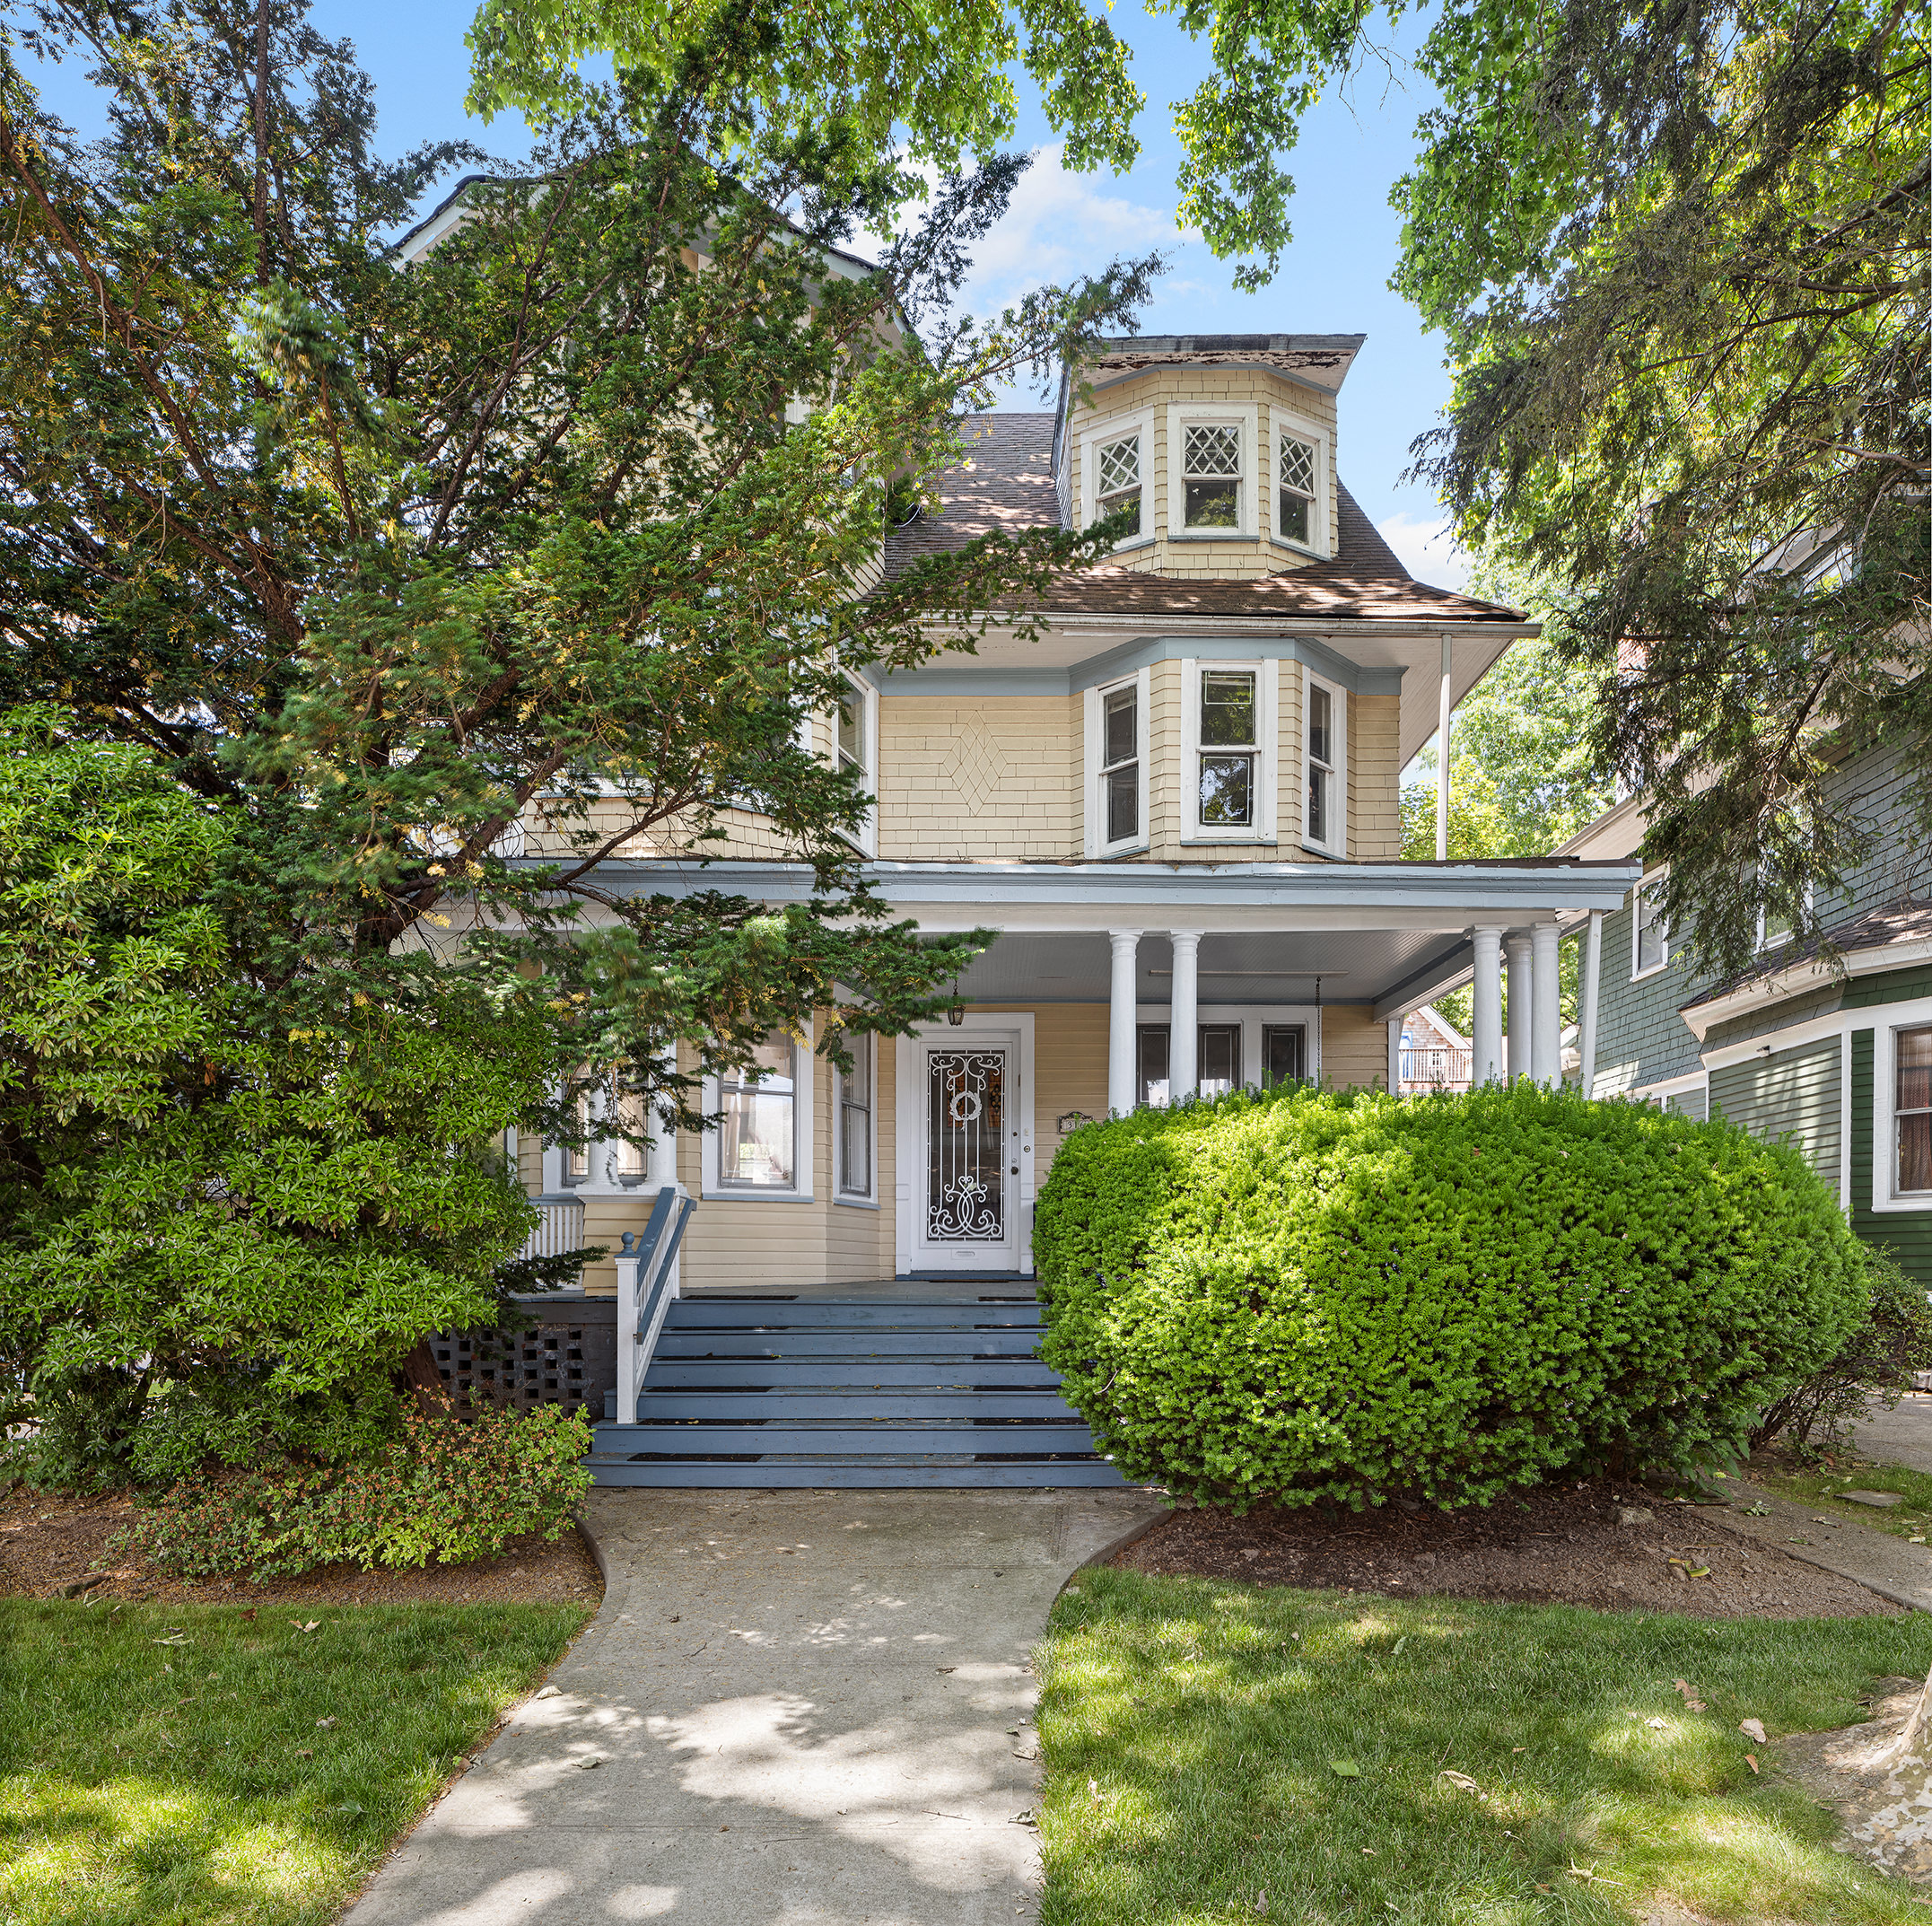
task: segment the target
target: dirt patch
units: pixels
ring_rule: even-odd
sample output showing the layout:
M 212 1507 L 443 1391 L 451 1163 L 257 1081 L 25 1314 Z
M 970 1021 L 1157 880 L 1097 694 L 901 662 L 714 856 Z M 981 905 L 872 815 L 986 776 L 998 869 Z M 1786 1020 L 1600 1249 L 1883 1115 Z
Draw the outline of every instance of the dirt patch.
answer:
M 83 1585 L 88 1598 L 204 1604 L 308 1603 L 328 1604 L 579 1602 L 594 1606 L 601 1598 L 602 1582 L 596 1562 L 581 1533 L 573 1527 L 554 1545 L 535 1533 L 511 1540 L 500 1558 L 416 1571 L 363 1571 L 354 1564 L 324 1566 L 301 1576 L 255 1586 L 241 1580 L 183 1583 L 158 1572 L 145 1562 L 107 1552 L 109 1539 L 132 1519 L 133 1502 L 123 1494 L 83 1501 L 18 1491 L 0 1499 L 0 1596 L 59 1598 Z
M 1522 1603 L 1569 1603 L 1611 1610 L 1667 1611 L 1714 1618 L 1902 1615 L 1903 1609 L 1856 1583 L 1733 1534 L 1700 1515 L 1700 1508 L 1608 1480 L 1539 1489 L 1455 1513 L 1395 1502 L 1358 1515 L 1327 1505 L 1292 1510 L 1260 1508 L 1240 1518 L 1208 1509 L 1183 1509 L 1115 1557 L 1117 1566 L 1150 1572 L 1403 1596 L 1441 1595 Z

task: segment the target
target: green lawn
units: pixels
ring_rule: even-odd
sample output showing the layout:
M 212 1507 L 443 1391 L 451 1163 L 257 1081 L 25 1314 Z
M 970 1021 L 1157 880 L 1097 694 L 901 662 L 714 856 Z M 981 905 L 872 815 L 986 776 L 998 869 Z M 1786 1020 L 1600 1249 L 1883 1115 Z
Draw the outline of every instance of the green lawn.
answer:
M 251 1624 L 240 1607 L 89 1606 L 0 1599 L 0 1920 L 6 1926 L 287 1926 L 328 1921 L 496 1717 L 561 1653 L 589 1615 L 577 1606 L 266 1607 Z
M 1412 1602 L 1101 1571 L 1084 1573 L 1057 1605 L 1041 1657 L 1046 1926 L 1190 1926 L 1265 1916 L 1317 1926 L 1503 1926 L 1632 1920 L 1645 1900 L 1667 1895 L 1712 1921 L 1924 1922 L 1922 1904 L 1829 1849 L 1834 1822 L 1775 1772 L 1775 1754 L 1737 1732 L 1741 1718 L 1761 1718 L 1771 1735 L 1852 1723 L 1876 1676 L 1923 1676 L 1932 1662 L 1932 1619 L 1911 1618 L 1726 1623 L 1438 1600 Z M 1709 1709 L 1692 1712 L 1672 1683 L 1683 1678 Z M 1482 1799 L 1441 1776 L 1447 1769 L 1475 1780 Z
M 1776 1494 L 1815 1505 L 1821 1513 L 1910 1539 L 1932 1537 L 1932 1476 L 1897 1466 L 1840 1458 L 1837 1469 L 1775 1470 L 1754 1465 L 1750 1472 L 1753 1481 Z M 1839 1501 L 1833 1494 L 1848 1488 L 1901 1493 L 1905 1501 L 1894 1507 L 1882 1509 Z

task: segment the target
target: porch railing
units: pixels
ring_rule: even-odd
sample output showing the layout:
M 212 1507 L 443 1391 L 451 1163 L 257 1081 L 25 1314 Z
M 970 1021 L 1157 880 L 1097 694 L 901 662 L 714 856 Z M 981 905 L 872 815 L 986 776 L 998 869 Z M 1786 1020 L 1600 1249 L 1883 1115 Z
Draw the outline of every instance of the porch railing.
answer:
M 555 1256 L 583 1247 L 584 1201 L 573 1193 L 539 1195 L 530 1200 L 540 1213 L 540 1221 L 518 1254 L 520 1259 Z
M 1401 1077 L 1404 1087 L 1467 1088 L 1471 1081 L 1472 1050 L 1468 1047 L 1404 1046 L 1401 1051 Z

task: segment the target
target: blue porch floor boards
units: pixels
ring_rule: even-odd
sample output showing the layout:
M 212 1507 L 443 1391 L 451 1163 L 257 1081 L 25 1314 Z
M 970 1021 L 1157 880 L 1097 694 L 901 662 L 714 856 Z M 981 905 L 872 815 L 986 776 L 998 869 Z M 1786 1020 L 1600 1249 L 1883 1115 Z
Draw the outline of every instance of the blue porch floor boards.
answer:
M 672 1303 L 634 1412 L 595 1427 L 589 1466 L 598 1484 L 658 1487 L 883 1488 L 1119 1486 L 1124 1482 L 1058 1393 L 1058 1378 L 1036 1357 L 1042 1314 L 1027 1286 L 1002 1279 L 973 1284 L 924 1280 L 861 1287 L 805 1287 L 791 1292 L 708 1291 Z

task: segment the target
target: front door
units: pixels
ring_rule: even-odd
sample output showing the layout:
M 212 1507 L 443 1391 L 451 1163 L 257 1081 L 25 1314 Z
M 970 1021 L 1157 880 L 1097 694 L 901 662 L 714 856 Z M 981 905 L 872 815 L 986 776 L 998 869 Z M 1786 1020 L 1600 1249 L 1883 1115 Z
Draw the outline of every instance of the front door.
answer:
M 915 1182 L 914 1252 L 918 1269 L 1010 1272 L 1019 1269 L 1021 1134 L 1018 1120 L 1017 1051 L 1010 1041 L 969 1037 L 921 1042 L 918 1099 L 922 1140 Z

